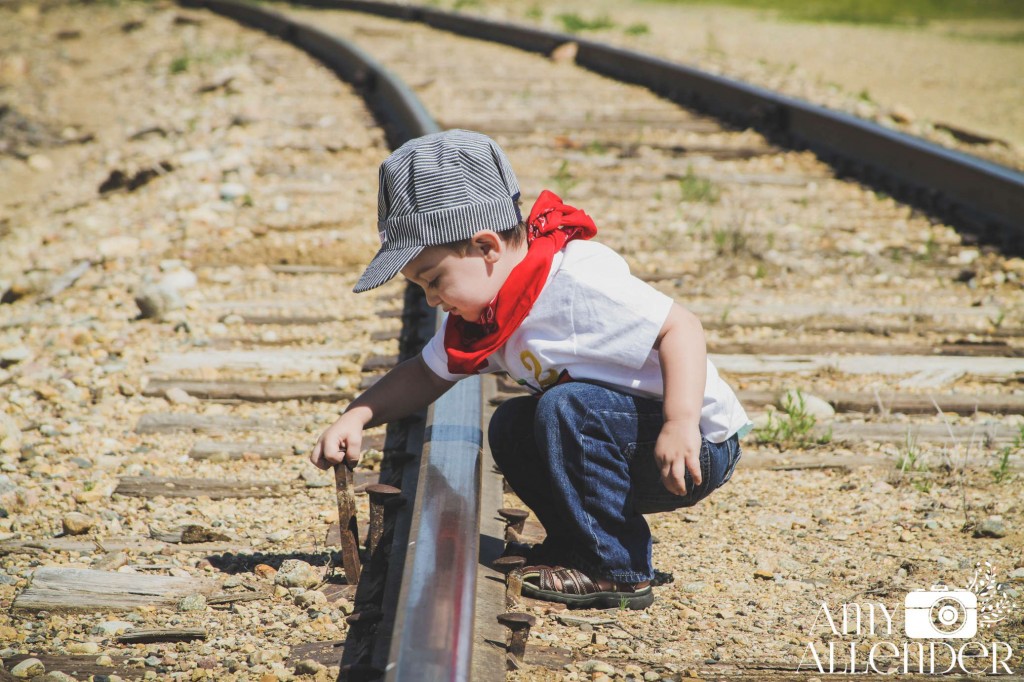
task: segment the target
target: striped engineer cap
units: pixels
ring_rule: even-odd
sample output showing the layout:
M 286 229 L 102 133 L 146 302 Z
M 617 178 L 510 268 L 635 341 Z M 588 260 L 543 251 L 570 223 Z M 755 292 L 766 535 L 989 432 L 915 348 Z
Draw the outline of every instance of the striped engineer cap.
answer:
M 408 141 L 389 156 L 379 167 L 378 230 L 381 247 L 354 288 L 357 293 L 375 288 L 388 281 L 427 246 L 454 242 L 469 238 L 482 229 L 501 231 L 514 227 L 522 220 L 517 203 L 520 193 L 516 177 L 505 154 L 493 140 L 480 133 L 456 129 L 424 136 Z

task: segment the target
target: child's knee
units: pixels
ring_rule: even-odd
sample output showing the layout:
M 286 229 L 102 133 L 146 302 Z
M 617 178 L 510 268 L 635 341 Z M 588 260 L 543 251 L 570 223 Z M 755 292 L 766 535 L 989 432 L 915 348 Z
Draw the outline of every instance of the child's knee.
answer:
M 539 426 L 545 424 L 556 424 L 573 423 L 586 414 L 588 410 L 601 402 L 599 396 L 594 394 L 610 390 L 595 385 L 581 382 L 570 382 L 552 387 L 542 394 L 538 402 L 536 416 Z
M 500 404 L 495 411 L 488 426 L 488 441 L 493 454 L 498 458 L 505 452 L 514 449 L 515 442 L 523 437 L 523 434 L 532 434 L 536 400 L 531 397 L 520 397 L 508 400 Z

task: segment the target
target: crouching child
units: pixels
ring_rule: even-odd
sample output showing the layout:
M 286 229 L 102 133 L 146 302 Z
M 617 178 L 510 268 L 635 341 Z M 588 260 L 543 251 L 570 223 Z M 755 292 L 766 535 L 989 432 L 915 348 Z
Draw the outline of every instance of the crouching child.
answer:
M 524 220 L 519 210 L 519 185 L 505 153 L 488 136 L 454 129 L 408 141 L 384 161 L 379 173 L 378 228 L 382 246 L 355 287 L 357 293 L 379 286 L 398 274 L 423 288 L 428 303 L 447 312 L 446 321 L 418 356 L 402 363 L 358 397 L 320 437 L 309 458 L 319 467 L 358 462 L 363 430 L 422 410 L 463 377 L 502 370 L 534 395 L 509 399 L 498 408 L 489 426 L 489 446 L 509 485 L 543 525 L 547 539 L 535 546 L 510 545 L 505 552 L 525 555 L 523 594 L 580 608 L 645 608 L 653 602 L 652 535 L 643 515 L 695 505 L 729 480 L 740 457 L 739 438 L 751 427 L 745 411 L 708 359 L 702 326 L 693 314 L 629 272 L 626 262 L 616 252 L 592 240 L 598 230 L 590 217 L 545 190 Z

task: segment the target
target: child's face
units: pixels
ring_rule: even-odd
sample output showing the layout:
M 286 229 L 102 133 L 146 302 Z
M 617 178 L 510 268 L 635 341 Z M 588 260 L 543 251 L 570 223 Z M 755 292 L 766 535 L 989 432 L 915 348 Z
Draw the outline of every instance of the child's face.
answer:
M 401 272 L 408 279 L 423 288 L 429 305 L 433 307 L 440 305 L 444 311 L 457 315 L 470 322 L 475 322 L 498 293 L 507 275 L 503 268 L 495 267 L 504 251 L 501 246 L 487 242 L 481 243 L 475 239 L 464 255 L 442 246 L 431 246 L 426 248 L 404 267 Z

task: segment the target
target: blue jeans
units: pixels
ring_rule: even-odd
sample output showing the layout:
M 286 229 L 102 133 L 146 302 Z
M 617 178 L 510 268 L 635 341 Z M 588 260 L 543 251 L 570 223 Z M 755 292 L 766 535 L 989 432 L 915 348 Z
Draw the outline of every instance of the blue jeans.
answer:
M 496 411 L 489 426 L 489 442 L 495 460 L 511 488 L 534 513 L 548 534 L 542 548 L 557 558 L 557 564 L 577 568 L 594 578 L 608 578 L 619 583 L 635 583 L 653 579 L 652 540 L 649 527 L 642 514 L 693 506 L 730 479 L 741 454 L 736 435 L 719 444 L 702 439 L 700 458 L 702 484 L 695 486 L 687 470 L 685 496 L 674 495 L 663 486 L 653 450 L 663 422 L 661 401 L 637 397 L 595 384 L 572 382 L 552 387 L 539 398 L 521 397 L 505 401 Z

